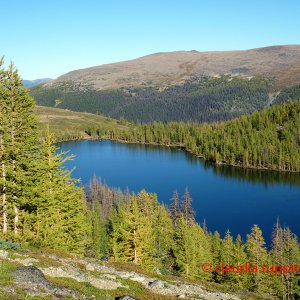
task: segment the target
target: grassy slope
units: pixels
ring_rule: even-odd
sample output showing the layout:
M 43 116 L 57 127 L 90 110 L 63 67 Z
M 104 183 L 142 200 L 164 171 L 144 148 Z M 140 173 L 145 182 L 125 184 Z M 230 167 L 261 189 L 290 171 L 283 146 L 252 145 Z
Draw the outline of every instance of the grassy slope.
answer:
M 57 139 L 84 138 L 91 138 L 84 132 L 88 128 L 100 128 L 104 130 L 119 129 L 125 129 L 129 124 L 123 121 L 118 121 L 108 117 L 87 113 L 75 112 L 67 110 L 49 107 L 37 106 L 36 110 L 42 129 L 48 122 L 51 130 L 54 134 Z

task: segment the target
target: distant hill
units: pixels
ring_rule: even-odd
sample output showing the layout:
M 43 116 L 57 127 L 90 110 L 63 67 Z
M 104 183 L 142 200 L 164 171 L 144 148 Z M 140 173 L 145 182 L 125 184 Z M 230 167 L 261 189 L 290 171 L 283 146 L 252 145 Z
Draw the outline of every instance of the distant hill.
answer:
M 138 122 L 167 121 L 175 120 L 208 122 L 226 120 L 264 108 L 275 102 L 281 103 L 292 97 L 300 91 L 300 45 L 289 46 L 276 46 L 240 51 L 203 52 L 191 51 L 183 51 L 153 54 L 129 61 L 103 65 L 90 68 L 73 71 L 32 89 L 32 94 L 39 105 L 51 106 L 79 111 L 102 113 L 115 118 L 123 118 Z M 281 90 L 286 91 L 277 100 Z
M 45 83 L 51 80 L 51 78 L 41 78 L 43 79 L 29 80 L 23 80 L 23 84 L 24 86 L 29 88 L 40 84 Z
M 227 73 L 251 76 L 259 74 L 276 78 L 276 87 L 285 87 L 300 84 L 300 45 L 293 45 L 289 46 L 276 46 L 238 51 L 203 52 L 191 51 L 183 51 L 159 53 L 149 55 L 136 59 L 128 61 L 104 65 L 73 71 L 59 77 L 45 85 L 49 87 L 55 84 L 67 81 L 84 84 L 88 83 L 96 89 L 115 89 L 127 87 L 168 87 L 171 85 L 183 84 L 186 80 L 196 76 L 214 76 Z

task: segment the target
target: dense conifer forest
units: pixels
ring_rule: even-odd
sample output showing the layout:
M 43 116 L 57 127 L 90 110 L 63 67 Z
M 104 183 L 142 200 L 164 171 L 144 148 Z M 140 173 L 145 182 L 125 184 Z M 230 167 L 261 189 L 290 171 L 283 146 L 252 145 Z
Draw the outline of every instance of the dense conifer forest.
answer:
M 129 88 L 125 90 L 112 90 L 96 91 L 90 86 L 81 84 L 81 86 L 75 85 L 71 82 L 65 82 L 59 85 L 46 88 L 40 86 L 31 88 L 31 93 L 39 105 L 52 106 L 78 111 L 96 113 L 102 113 L 115 118 L 124 118 L 131 121 L 146 123 L 156 121 L 190 121 L 209 122 L 226 120 L 261 109 L 267 106 L 269 102 L 268 91 L 273 80 L 257 76 L 250 79 L 245 79 L 228 75 L 224 75 L 219 78 L 210 78 L 204 77 L 191 80 L 182 85 L 171 86 L 163 91 L 153 87 L 137 88 Z
M 278 220 L 274 227 L 272 239 L 272 244 L 267 247 L 261 229 L 254 224 L 244 242 L 240 235 L 234 238 L 228 230 L 223 238 L 218 232 L 210 233 L 205 224 L 201 225 L 195 222 L 191 196 L 187 189 L 182 197 L 175 191 L 169 208 L 159 203 L 156 195 L 142 191 L 137 194 L 110 188 L 95 177 L 86 189 L 88 205 L 91 209 L 90 221 L 92 229 L 92 242 L 89 255 L 112 260 L 116 262 L 128 262 L 140 265 L 146 270 L 166 275 L 173 275 L 196 280 L 219 283 L 233 288 L 246 289 L 270 297 L 284 299 L 298 299 L 300 293 L 298 279 L 296 272 L 280 272 L 278 266 L 292 266 L 300 263 L 300 252 L 298 240 L 288 227 L 282 227 Z M 232 268 L 237 266 L 244 267 L 247 262 L 254 266 L 266 266 L 266 272 L 234 272 Z M 231 272 L 223 271 L 230 266 Z M 226 267 L 221 271 L 222 262 Z M 219 272 L 215 267 L 220 266 Z
M 101 129 L 91 128 L 87 129 L 88 134 L 97 136 L 101 138 L 108 138 L 133 143 L 140 143 L 182 147 L 193 154 L 218 164 L 225 164 L 249 168 L 268 169 L 282 171 L 287 171 L 300 172 L 300 101 L 295 101 L 280 105 L 275 105 L 260 112 L 256 112 L 248 116 L 243 116 L 233 120 L 219 123 L 207 124 L 177 122 L 163 123 L 155 122 L 149 125 L 134 125 L 130 129 L 107 131 L 102 131 Z

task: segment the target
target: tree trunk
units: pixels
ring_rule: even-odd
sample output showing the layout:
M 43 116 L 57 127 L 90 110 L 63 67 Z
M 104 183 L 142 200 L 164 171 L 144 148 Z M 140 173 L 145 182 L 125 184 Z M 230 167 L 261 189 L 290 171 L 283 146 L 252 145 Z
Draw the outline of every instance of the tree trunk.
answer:
M 136 241 L 136 229 L 134 225 L 134 233 L 133 231 L 134 235 L 134 263 L 137 264 L 138 262 L 137 250 Z
M 3 219 L 3 223 L 2 230 L 3 234 L 6 234 L 7 232 L 7 216 L 6 197 L 6 171 L 4 159 L 3 154 L 4 156 L 4 152 L 3 135 L 1 131 L 0 132 L 0 147 L 2 155 L 2 161 L 1 165 L 2 169 L 2 179 L 3 183 L 2 192 L 2 207 Z
M 14 211 L 15 216 L 14 219 L 14 234 L 17 235 L 18 235 L 18 230 L 19 214 L 19 210 L 17 206 L 17 202 L 16 185 L 17 185 L 16 180 L 16 162 L 14 153 L 13 154 L 13 158 L 12 162 L 13 166 L 13 193 Z M 14 117 L 12 117 L 11 137 L 12 141 L 12 148 L 13 152 L 14 152 L 15 140 L 15 134 Z

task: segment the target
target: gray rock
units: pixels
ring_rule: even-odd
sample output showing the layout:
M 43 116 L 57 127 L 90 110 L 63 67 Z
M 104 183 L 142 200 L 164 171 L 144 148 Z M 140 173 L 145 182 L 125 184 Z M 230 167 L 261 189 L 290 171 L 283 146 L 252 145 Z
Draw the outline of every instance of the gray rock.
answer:
M 8 258 L 9 253 L 8 252 L 4 250 L 0 250 L 0 257 L 1 259 L 5 259 Z
M 41 270 L 34 266 L 21 266 L 17 268 L 17 269 L 14 273 L 15 278 L 15 282 L 18 283 L 28 283 L 39 284 L 44 285 L 51 288 L 53 285 L 47 281 L 47 280 Z
M 51 283 L 46 279 L 42 271 L 37 268 L 38 267 L 32 266 L 21 266 L 12 274 L 15 278 L 15 287 L 21 288 L 22 290 L 26 290 L 29 294 L 35 296 L 39 295 L 45 296 L 52 295 L 54 298 L 59 299 L 63 297 L 70 296 L 76 299 L 76 293 L 73 291 L 68 289 L 62 288 Z M 45 291 L 41 294 L 41 290 Z
M 163 283 L 161 280 L 153 280 L 155 281 L 150 282 L 148 286 L 150 289 L 161 290 L 159 289 L 164 289 L 165 287 L 164 281 Z

